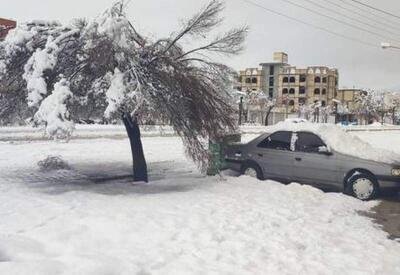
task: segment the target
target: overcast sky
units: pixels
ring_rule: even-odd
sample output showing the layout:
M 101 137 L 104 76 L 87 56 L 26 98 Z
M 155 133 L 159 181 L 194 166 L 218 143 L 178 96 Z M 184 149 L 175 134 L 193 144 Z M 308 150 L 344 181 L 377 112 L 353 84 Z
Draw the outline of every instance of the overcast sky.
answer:
M 225 22 L 221 29 L 247 24 L 251 29 L 246 43 L 246 49 L 242 55 L 225 61 L 237 70 L 247 67 L 254 67 L 263 62 L 271 61 L 273 51 L 286 51 L 289 55 L 289 63 L 296 66 L 323 65 L 339 68 L 341 87 L 353 87 L 383 89 L 400 89 L 400 50 L 383 50 L 345 39 L 274 14 L 250 4 L 244 0 L 226 0 Z M 400 19 L 379 13 L 375 16 L 362 11 L 366 7 L 356 9 L 348 4 L 355 3 L 350 0 L 289 0 L 295 3 L 334 17 L 338 20 L 346 21 L 370 32 L 375 32 L 375 35 L 346 26 L 328 18 L 322 17 L 288 3 L 283 0 L 250 0 L 263 6 L 335 32 L 379 46 L 381 41 L 391 41 L 400 45 Z M 81 17 L 92 18 L 110 6 L 115 0 L 42 0 L 38 1 L 26 0 L 2 0 L 0 17 L 15 19 L 21 22 L 36 19 L 53 19 L 68 23 L 71 19 Z M 129 16 L 139 30 L 154 37 L 165 36 L 179 28 L 180 20 L 192 14 L 209 1 L 206 0 L 132 0 L 129 5 Z M 360 1 L 391 12 L 400 16 L 400 0 Z M 320 4 L 367 23 L 365 24 L 357 23 L 316 6 L 315 3 Z M 327 2 L 332 2 L 372 18 L 371 20 L 348 12 Z M 380 25 L 376 22 L 381 22 L 386 25 Z

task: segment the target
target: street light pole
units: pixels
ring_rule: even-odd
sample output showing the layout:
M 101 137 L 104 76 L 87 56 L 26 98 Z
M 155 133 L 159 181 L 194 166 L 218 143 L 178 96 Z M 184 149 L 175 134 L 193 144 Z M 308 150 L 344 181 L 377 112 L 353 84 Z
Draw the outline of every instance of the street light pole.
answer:
M 394 45 L 393 45 L 390 43 L 386 42 L 382 42 L 381 44 L 381 48 L 384 49 L 400 49 L 400 46 Z

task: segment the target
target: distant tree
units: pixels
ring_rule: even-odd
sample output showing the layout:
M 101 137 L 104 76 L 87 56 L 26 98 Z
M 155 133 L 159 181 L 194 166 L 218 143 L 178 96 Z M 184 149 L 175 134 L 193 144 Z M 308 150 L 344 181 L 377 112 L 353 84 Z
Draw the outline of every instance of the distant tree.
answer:
M 381 123 L 384 123 L 384 119 L 386 115 L 390 112 L 390 107 L 387 101 L 387 94 L 380 91 L 370 90 L 361 94 L 356 101 L 357 105 L 357 109 L 356 110 L 357 114 L 364 117 L 368 124 L 374 121 L 381 121 Z
M 386 94 L 385 98 L 385 102 L 386 108 L 388 112 L 387 114 L 390 118 L 392 122 L 392 124 L 397 124 L 398 119 L 399 121 L 400 105 L 400 93 L 396 92 L 390 92 Z
M 253 91 L 248 94 L 247 100 L 247 104 L 249 105 L 258 106 L 261 110 L 265 112 L 264 121 L 264 126 L 268 126 L 269 117 L 273 109 L 276 105 L 276 100 L 273 99 L 268 96 L 264 91 L 260 90 L 258 91 Z
M 327 123 L 329 115 L 333 113 L 333 110 L 331 106 L 323 106 L 321 101 L 316 101 L 316 102 L 309 104 L 304 104 L 299 107 L 299 117 L 302 118 L 309 120 L 316 123 Z
M 188 153 L 196 163 L 204 166 L 208 156 L 204 139 L 217 137 L 225 131 L 235 129 L 234 110 L 228 101 L 227 87 L 232 86 L 234 71 L 225 65 L 212 60 L 213 54 L 233 56 L 241 52 L 247 31 L 247 27 L 237 28 L 211 38 L 211 33 L 222 21 L 220 14 L 224 7 L 223 3 L 217 0 L 213 0 L 190 19 L 184 22 L 181 29 L 168 37 L 159 39 L 154 41 L 138 33 L 134 25 L 126 18 L 124 1 L 119 1 L 103 14 L 92 21 L 76 20 L 68 25 L 52 22 L 35 21 L 20 25 L 8 35 L 5 41 L 0 43 L 0 87 L 6 87 L 4 94 L 13 94 L 17 103 L 30 109 L 29 115 L 37 125 L 45 125 L 47 133 L 51 136 L 61 138 L 69 137 L 74 129 L 74 121 L 90 118 L 122 119 L 131 142 L 134 176 L 134 181 L 147 181 L 147 167 L 140 138 L 139 121 L 148 119 L 155 114 L 161 119 L 170 121 L 174 129 L 182 138 Z M 180 43 L 184 38 L 201 46 L 186 50 Z

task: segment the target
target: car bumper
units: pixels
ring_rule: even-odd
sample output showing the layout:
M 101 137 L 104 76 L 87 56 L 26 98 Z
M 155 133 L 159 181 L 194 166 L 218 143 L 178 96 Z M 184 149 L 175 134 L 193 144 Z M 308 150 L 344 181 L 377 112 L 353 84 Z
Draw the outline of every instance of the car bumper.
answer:
M 400 177 L 394 176 L 393 176 L 380 175 L 376 176 L 378 181 L 381 188 L 395 188 L 400 190 Z

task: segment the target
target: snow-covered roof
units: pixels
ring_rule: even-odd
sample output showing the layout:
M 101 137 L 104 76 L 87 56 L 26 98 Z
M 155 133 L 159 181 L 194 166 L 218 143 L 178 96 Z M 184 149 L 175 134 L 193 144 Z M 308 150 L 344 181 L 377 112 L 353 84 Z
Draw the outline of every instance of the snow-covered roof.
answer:
M 303 131 L 315 133 L 317 135 L 326 143 L 329 148 L 337 152 L 347 155 L 355 156 L 363 159 L 387 163 L 400 163 L 400 155 L 388 150 L 379 149 L 362 140 L 358 137 L 346 132 L 338 126 L 331 124 L 321 124 L 305 122 L 299 123 L 294 123 L 291 121 L 285 121 L 269 127 L 268 128 L 270 132 L 281 131 L 288 131 L 299 132 Z

